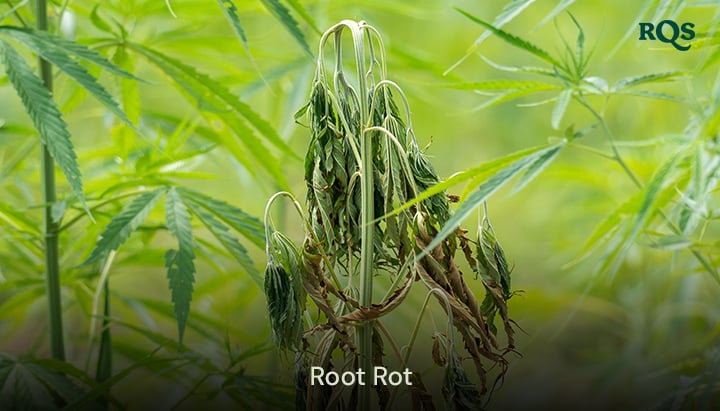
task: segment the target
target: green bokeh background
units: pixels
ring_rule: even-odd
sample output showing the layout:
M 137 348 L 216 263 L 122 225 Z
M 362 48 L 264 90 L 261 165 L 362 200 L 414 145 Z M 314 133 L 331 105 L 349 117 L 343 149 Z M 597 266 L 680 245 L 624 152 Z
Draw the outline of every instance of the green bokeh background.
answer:
M 488 202 L 493 224 L 513 268 L 514 289 L 523 290 L 510 301 L 511 315 L 520 329 L 517 347 L 523 358 L 510 355 L 511 364 L 503 385 L 492 398 L 489 409 L 608 409 L 651 407 L 663 399 L 684 380 L 711 365 L 720 330 L 720 286 L 694 264 L 688 253 L 651 249 L 642 235 L 612 279 L 595 274 L 601 251 L 575 265 L 567 266 L 579 255 L 594 226 L 637 190 L 616 164 L 584 150 L 568 147 L 549 168 L 517 195 L 502 189 Z M 388 77 L 402 87 L 410 102 L 414 131 L 443 178 L 494 158 L 562 136 L 561 130 L 573 125 L 578 129 L 594 122 L 586 110 L 571 104 L 558 131 L 550 126 L 552 103 L 533 108 L 517 106 L 551 97 L 543 94 L 477 110 L 487 97 L 468 91 L 442 87 L 450 82 L 533 77 L 499 72 L 484 62 L 479 54 L 503 65 L 537 65 L 539 60 L 491 36 L 464 63 L 444 77 L 442 73 L 460 59 L 483 30 L 451 7 L 457 6 L 489 22 L 501 12 L 505 1 L 302 1 L 322 30 L 342 19 L 366 20 L 380 31 L 387 47 Z M 238 2 L 240 17 L 247 34 L 256 69 L 214 1 L 171 1 L 175 18 L 161 1 L 103 1 L 98 11 L 126 27 L 132 40 L 160 50 L 220 80 L 266 118 L 298 153 L 304 153 L 309 137 L 307 130 L 294 122 L 293 113 L 305 102 L 314 63 L 259 1 Z M 190 348 L 222 362 L 224 348 L 199 330 L 244 349 L 270 341 L 263 294 L 234 261 L 218 255 L 216 267 L 199 261 L 187 344 Z M 581 0 L 568 8 L 583 27 L 587 44 L 593 51 L 588 75 L 606 78 L 611 84 L 624 77 L 673 70 L 694 70 L 704 51 L 679 52 L 662 44 L 637 41 L 635 32 L 619 43 L 641 14 L 641 2 Z M 121 249 L 110 275 L 115 317 L 174 339 L 176 331 L 162 256 L 173 243 L 166 232 L 146 238 L 137 233 Z M 133 137 L 121 144 L 116 121 L 90 97 L 66 112 L 88 191 L 100 189 L 92 181 L 108 173 L 131 175 L 131 162 L 120 147 L 148 147 L 152 142 Z M 254 177 L 220 147 L 179 167 L 208 174 L 213 178 L 182 180 L 184 184 L 261 217 L 267 198 L 279 188 L 265 175 Z M 641 142 L 682 132 L 688 121 L 690 107 L 674 102 L 627 96 L 610 99 L 604 115 L 620 142 Z M 46 356 L 48 349 L 45 299 L 41 293 L 25 298 L 20 289 L 0 290 L 0 351 Z M 539 0 L 503 28 L 556 54 L 562 53 L 561 35 L 573 43 L 577 32 L 566 13 L 540 26 L 557 2 Z M 195 121 L 198 112 L 155 70 L 137 58 L 135 74 L 149 82 L 140 86 L 142 110 Z M 82 367 L 88 354 L 89 293 L 86 286 L 72 285 L 64 289 L 68 359 Z M 40 221 L 39 172 L 33 150 L 17 173 L 0 180 L 0 199 Z M 119 384 L 116 394 L 141 397 L 174 386 L 168 404 L 181 397 L 188 377 L 161 379 L 155 369 Z M 627 161 L 644 182 L 678 146 L 669 142 L 620 148 Z M 65 277 L 74 278 L 76 256 L 88 254 L 109 216 L 99 215 L 98 226 L 77 227 L 66 235 Z M 156 346 L 124 326 L 113 328 L 117 368 L 127 365 Z M 717 72 L 712 68 L 687 80 L 655 86 L 650 89 L 691 98 L 708 93 Z M 31 126 L 13 89 L 4 81 L 0 83 L 0 122 Z M 283 376 L 292 363 L 271 351 L 247 361 L 246 374 Z M 80 41 L 100 35 L 87 19 L 94 1 L 70 1 L 68 9 L 77 16 L 76 36 Z M 293 194 L 304 199 L 303 165 L 276 152 Z M 424 295 L 416 289 L 389 328 L 408 333 Z M 445 325 L 426 321 L 413 362 L 418 369 L 430 368 L 429 334 Z M 301 225 L 291 210 L 274 213 L 278 225 L 295 240 L 301 240 Z M 14 154 L 28 137 L 4 133 L 0 127 L 0 162 Z M 708 25 L 717 9 L 687 8 L 674 20 Z M 42 275 L 42 271 L 16 272 L 8 261 L 0 261 L 0 282 Z M 66 101 L 76 86 L 63 76 L 57 77 L 56 100 Z M 718 224 L 710 222 L 704 240 L 717 246 L 709 254 L 718 265 Z M 597 130 L 584 137 L 588 146 L 607 150 L 607 140 Z M 259 270 L 265 266 L 263 250 L 247 245 Z M 1 258 L 9 258 L 12 238 L 0 238 Z M 104 73 L 100 78 L 114 94 L 118 90 L 116 80 Z M 313 50 L 320 36 L 302 24 Z M 473 216 L 464 224 L 473 232 L 478 220 Z M 163 219 L 158 209 L 147 224 Z M 71 191 L 63 184 L 61 198 Z M 449 191 L 460 195 L 462 185 Z M 472 286 L 481 295 L 480 281 Z

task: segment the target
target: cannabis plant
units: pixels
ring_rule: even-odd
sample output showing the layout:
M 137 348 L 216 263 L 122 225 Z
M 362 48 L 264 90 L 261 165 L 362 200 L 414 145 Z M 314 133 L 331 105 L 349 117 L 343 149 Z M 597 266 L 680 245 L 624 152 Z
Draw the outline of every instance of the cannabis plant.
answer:
M 411 122 L 409 106 L 400 86 L 387 77 L 384 44 L 377 30 L 366 23 L 344 20 L 327 30 L 321 38 L 316 69 L 308 103 L 297 112 L 296 119 L 305 117 L 310 135 L 303 174 L 307 186 L 305 210 L 288 192 L 271 197 L 265 214 L 267 266 L 265 273 L 265 290 L 273 339 L 280 349 L 294 352 L 298 409 L 391 408 L 398 393 L 382 385 L 321 386 L 309 380 L 310 367 L 326 370 L 366 372 L 385 365 L 385 344 L 395 345 L 391 334 L 382 321 L 403 304 L 414 284 L 420 282 L 444 309 L 450 331 L 433 335 L 435 361 L 446 370 L 442 391 L 447 409 L 477 409 L 490 389 L 487 366 L 498 366 L 500 379 L 508 363 L 505 355 L 514 350 L 514 332 L 506 303 L 512 295 L 508 263 L 488 219 L 484 219 L 475 239 L 465 230 L 453 227 L 440 238 L 437 234 L 457 217 L 450 210 L 451 198 L 442 192 L 420 198 L 418 194 L 439 183 L 435 170 L 419 146 Z M 271 205 L 280 197 L 289 197 L 304 222 L 305 239 L 299 246 L 277 230 L 270 219 Z M 412 372 L 410 395 L 417 409 L 433 409 L 433 404 L 418 372 Z M 426 299 L 406 350 L 398 359 L 401 371 L 407 366 L 426 304 Z M 471 383 L 458 353 L 461 346 L 474 367 L 480 383 Z M 346 72 L 343 35 L 350 35 L 355 68 Z M 479 279 L 486 293 L 479 299 L 469 285 L 473 278 Z M 475 275 L 462 274 L 457 256 L 466 260 Z M 378 299 L 380 277 L 389 285 Z M 314 318 L 308 299 L 320 314 Z M 326 58 L 334 61 L 330 69 Z
M 113 389 L 137 369 L 168 375 L 162 368 L 175 369 L 168 380 L 199 379 L 198 386 L 190 385 L 188 397 L 211 375 L 223 379 L 211 389 L 244 405 L 258 401 L 277 406 L 283 401 L 283 388 L 269 385 L 260 377 L 242 375 L 240 362 L 263 351 L 262 347 L 234 347 L 227 326 L 199 313 L 190 316 L 191 301 L 208 292 L 208 283 L 195 280 L 210 267 L 225 274 L 239 270 L 261 286 L 261 274 L 251 259 L 247 246 L 261 247 L 264 242 L 260 220 L 237 207 L 190 188 L 190 179 L 201 176 L 192 169 L 216 149 L 245 166 L 258 181 L 267 177 L 276 187 L 286 184 L 271 147 L 294 156 L 273 126 L 218 78 L 202 73 L 192 63 L 190 47 L 175 58 L 154 40 L 184 35 L 185 29 L 160 33 L 144 29 L 171 15 L 157 2 L 21 1 L 0 2 L 1 169 L 0 234 L 0 330 L 4 336 L 0 354 L 0 409 L 85 409 L 89 404 L 124 408 Z M 138 265 L 167 276 L 168 300 L 133 298 L 109 282 L 119 270 Z M 157 110 L 142 97 L 170 92 L 174 85 L 186 99 L 193 112 L 184 113 L 176 107 Z M 247 41 L 233 0 L 214 3 L 217 19 L 226 18 L 246 49 Z M 305 39 L 287 8 L 278 0 L 262 1 L 302 45 Z M 184 338 L 186 329 L 199 333 L 227 356 L 220 361 L 209 354 L 191 350 Z M 163 336 L 151 316 L 176 322 L 177 340 Z M 144 61 L 161 74 L 159 81 L 144 81 L 133 74 Z M 166 233 L 178 241 L 161 251 L 151 245 L 157 233 Z M 28 117 L 13 115 L 13 98 L 6 93 L 11 88 Z M 46 295 L 48 311 L 38 322 L 33 309 Z M 147 340 L 128 344 L 122 333 L 128 329 Z M 207 10 L 207 2 L 185 2 L 183 10 Z M 68 121 L 68 113 L 82 106 L 82 122 Z M 46 317 L 48 328 L 29 339 L 27 329 L 43 325 Z M 145 247 L 134 254 L 126 244 L 140 238 Z M 90 129 L 96 144 L 83 144 L 82 133 Z M 150 288 L 147 277 L 138 278 L 133 288 Z M 43 355 L 46 338 L 53 360 L 30 357 Z M 128 311 L 143 318 L 141 325 L 126 316 Z M 233 270 L 220 266 L 224 258 L 234 263 Z M 162 208 L 165 219 L 156 219 L 154 209 Z M 38 148 L 40 157 L 33 161 L 29 155 Z M 8 326 L 13 316 L 21 320 L 13 327 Z M 66 182 L 56 178 L 60 170 Z

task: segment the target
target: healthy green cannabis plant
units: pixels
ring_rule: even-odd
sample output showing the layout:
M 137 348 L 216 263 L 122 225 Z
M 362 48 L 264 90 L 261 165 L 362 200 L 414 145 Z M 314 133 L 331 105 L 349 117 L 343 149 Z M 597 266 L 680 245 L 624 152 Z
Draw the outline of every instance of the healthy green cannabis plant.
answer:
M 374 386 L 378 396 L 373 396 L 370 385 L 329 388 L 308 383 L 309 367 L 321 367 L 326 371 L 369 370 L 384 365 L 385 344 L 390 344 L 398 355 L 400 369 L 406 368 L 427 299 L 404 355 L 399 355 L 392 337 L 383 324 L 383 318 L 402 305 L 415 282 L 421 282 L 439 302 L 447 316 L 450 332 L 434 338 L 443 340 L 446 361 L 435 360 L 447 370 L 442 389 L 447 409 L 479 409 L 482 395 L 489 393 L 488 366 L 499 366 L 499 379 L 507 367 L 506 353 L 514 351 L 514 332 L 508 312 L 507 301 L 511 296 L 509 267 L 487 219 L 483 224 L 477 240 L 470 240 L 465 230 L 455 227 L 441 239 L 436 236 L 452 217 L 448 198 L 443 191 L 422 199 L 417 194 L 438 183 L 438 175 L 419 147 L 411 123 L 409 106 L 400 86 L 387 78 L 384 44 L 377 30 L 366 23 L 345 20 L 328 29 L 321 38 L 316 70 L 308 103 L 296 114 L 296 119 L 307 116 L 310 140 L 305 158 L 306 211 L 293 198 L 292 202 L 304 220 L 305 238 L 300 248 L 276 230 L 270 220 L 270 210 L 274 201 L 288 192 L 271 197 L 266 210 L 267 267 L 265 274 L 265 290 L 273 337 L 278 347 L 295 351 L 297 403 L 303 409 L 391 408 L 397 394 L 382 386 Z M 416 409 L 434 409 L 419 372 L 413 372 L 410 396 Z M 485 298 L 479 301 L 460 269 L 455 254 L 461 254 L 484 285 Z M 474 366 L 480 386 L 470 383 L 456 349 L 461 345 Z M 355 71 L 345 71 L 343 34 L 351 37 Z M 373 297 L 375 279 L 389 277 L 382 298 Z M 334 66 L 327 68 L 325 51 L 333 43 Z M 320 313 L 315 319 L 305 305 L 307 296 Z M 504 338 L 498 335 L 495 318 L 500 316 Z M 303 316 L 305 323 L 302 332 L 298 327 Z M 397 208 L 415 198 L 416 202 Z
M 275 187 L 287 185 L 271 147 L 295 157 L 272 125 L 217 76 L 205 74 L 193 63 L 192 48 L 169 52 L 156 39 L 185 35 L 174 25 L 155 25 L 171 15 L 162 5 L 144 0 L 113 2 L 23 0 L 0 2 L 0 236 L 0 408 L 4 410 L 29 409 L 85 409 L 92 406 L 128 408 L 118 391 L 133 372 L 158 375 L 175 386 L 180 379 L 197 380 L 175 402 L 178 407 L 211 377 L 223 376 L 211 389 L 238 404 L 283 405 L 286 389 L 239 371 L 247 359 L 265 352 L 265 344 L 254 343 L 241 349 L 232 338 L 232 327 L 201 313 L 190 315 L 191 301 L 200 301 L 212 291 L 216 299 L 219 281 L 199 281 L 209 270 L 224 274 L 243 273 L 261 287 L 263 280 L 246 247 L 264 245 L 261 221 L 237 207 L 190 188 L 193 179 L 217 178 L 194 170 L 210 156 L 227 154 L 246 168 L 257 181 L 267 178 Z M 114 278 L 128 268 L 135 272 L 165 274 L 169 298 L 145 298 L 123 291 Z M 247 41 L 233 0 L 218 1 L 217 20 L 228 19 L 227 34 L 235 33 L 247 51 Z M 302 45 L 306 41 L 296 22 L 280 0 L 262 2 Z M 157 108 L 144 97 L 172 93 L 176 87 L 189 105 Z M 186 329 L 216 347 L 213 354 L 186 346 Z M 175 322 L 177 339 L 167 338 L 157 320 Z M 145 63 L 162 75 L 160 80 L 141 81 L 135 74 L 138 69 L 152 78 Z M 151 289 L 152 276 L 140 275 L 131 289 Z M 182 11 L 208 9 L 205 2 L 184 2 Z M 157 401 L 142 396 L 142 383 L 130 388 L 136 401 Z M 176 239 L 176 247 L 163 245 L 163 232 Z M 33 307 L 46 301 L 48 309 L 40 316 Z M 158 207 L 164 211 L 164 220 L 156 217 Z M 133 241 L 145 245 L 133 252 Z M 122 335 L 129 331 L 137 334 L 129 339 Z M 305 12 L 297 2 L 292 9 Z M 152 25 L 161 32 L 144 30 Z M 39 160 L 29 155 L 38 150 Z

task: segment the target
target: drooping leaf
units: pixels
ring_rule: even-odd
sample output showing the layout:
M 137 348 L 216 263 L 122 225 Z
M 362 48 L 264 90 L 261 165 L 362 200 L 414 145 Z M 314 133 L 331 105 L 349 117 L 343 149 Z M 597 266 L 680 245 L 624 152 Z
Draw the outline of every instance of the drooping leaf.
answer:
M 168 228 L 178 242 L 178 250 L 171 249 L 165 255 L 167 274 L 171 291 L 175 314 L 178 325 L 179 344 L 182 345 L 185 327 L 190 310 L 190 304 L 192 297 L 195 269 L 194 261 L 195 255 L 193 250 L 194 244 L 189 212 L 176 188 L 170 188 L 167 194 L 165 209 Z
M 479 206 L 491 195 L 499 189 L 512 178 L 524 170 L 530 167 L 540 158 L 551 152 L 558 150 L 566 143 L 564 142 L 551 146 L 515 161 L 497 172 L 484 183 L 479 186 L 466 200 L 464 200 L 458 209 L 448 220 L 432 241 L 428 244 L 422 254 L 424 254 L 433 249 L 458 228 L 461 222 L 474 210 Z
M 445 402 L 445 409 L 451 411 L 459 411 L 482 410 L 482 398 L 477 388 L 468 377 L 464 370 L 456 352 L 454 348 L 450 350 L 449 361 L 445 368 L 442 386 L 442 392 Z
M 504 41 L 515 47 L 522 49 L 546 61 L 554 66 L 561 67 L 562 65 L 547 52 L 544 50 L 533 44 L 528 41 L 506 32 L 480 19 L 459 8 L 454 8 L 474 22 L 493 32 L 497 36 Z
M 84 265 L 99 261 L 106 257 L 109 252 L 118 249 L 140 225 L 151 211 L 159 199 L 168 189 L 161 188 L 148 192 L 144 193 L 138 196 L 116 216 L 112 219 L 101 235 L 97 242 L 95 247 L 90 256 L 83 264 Z
M 18 52 L 6 42 L 0 39 L 3 53 L 3 60 L 8 76 L 40 136 L 42 142 L 65 176 L 73 191 L 83 205 L 87 209 L 84 196 L 81 175 L 77 158 L 67 127 L 57 106 L 53 100 L 51 94 Z
M 135 127 L 114 99 L 88 70 L 66 54 L 65 50 L 47 44 L 46 39 L 35 35 L 36 32 L 30 32 L 10 30 L 6 32 L 8 34 L 22 42 L 29 48 L 57 67 L 66 74 L 71 77 L 96 98 L 111 111 L 131 127 Z M 116 70 L 122 70 L 118 66 Z
M 260 0 L 263 4 L 280 22 L 293 37 L 302 47 L 309 56 L 313 58 L 313 54 L 307 42 L 303 33 L 300 29 L 297 21 L 292 16 L 287 8 L 277 0 Z
M 289 301 L 293 292 L 289 278 L 282 264 L 274 262 L 269 262 L 265 270 L 264 287 L 264 291 L 267 302 L 267 307 L 273 339 L 276 345 L 280 348 L 292 348 L 295 339 L 286 334 L 286 330 L 294 319 L 288 312 Z

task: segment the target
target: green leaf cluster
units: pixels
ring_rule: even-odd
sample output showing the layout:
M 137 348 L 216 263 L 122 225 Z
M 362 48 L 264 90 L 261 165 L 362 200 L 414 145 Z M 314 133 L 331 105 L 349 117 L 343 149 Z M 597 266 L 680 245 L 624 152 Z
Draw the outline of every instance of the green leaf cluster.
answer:
M 237 261 L 247 270 L 249 275 L 260 285 L 259 273 L 247 256 L 247 251 L 231 232 L 232 228 L 254 240 L 263 239 L 260 221 L 250 216 L 241 210 L 226 203 L 182 187 L 162 187 L 137 195 L 120 213 L 113 217 L 98 239 L 93 251 L 83 264 L 85 265 L 104 260 L 111 252 L 116 250 L 126 242 L 132 233 L 137 231 L 161 198 L 165 195 L 165 216 L 168 230 L 177 240 L 179 249 L 169 249 L 165 255 L 165 265 L 178 327 L 179 342 L 181 345 L 190 309 L 190 302 L 192 298 L 196 269 L 194 262 L 196 256 L 194 250 L 196 246 L 192 231 L 191 216 L 197 217 Z

